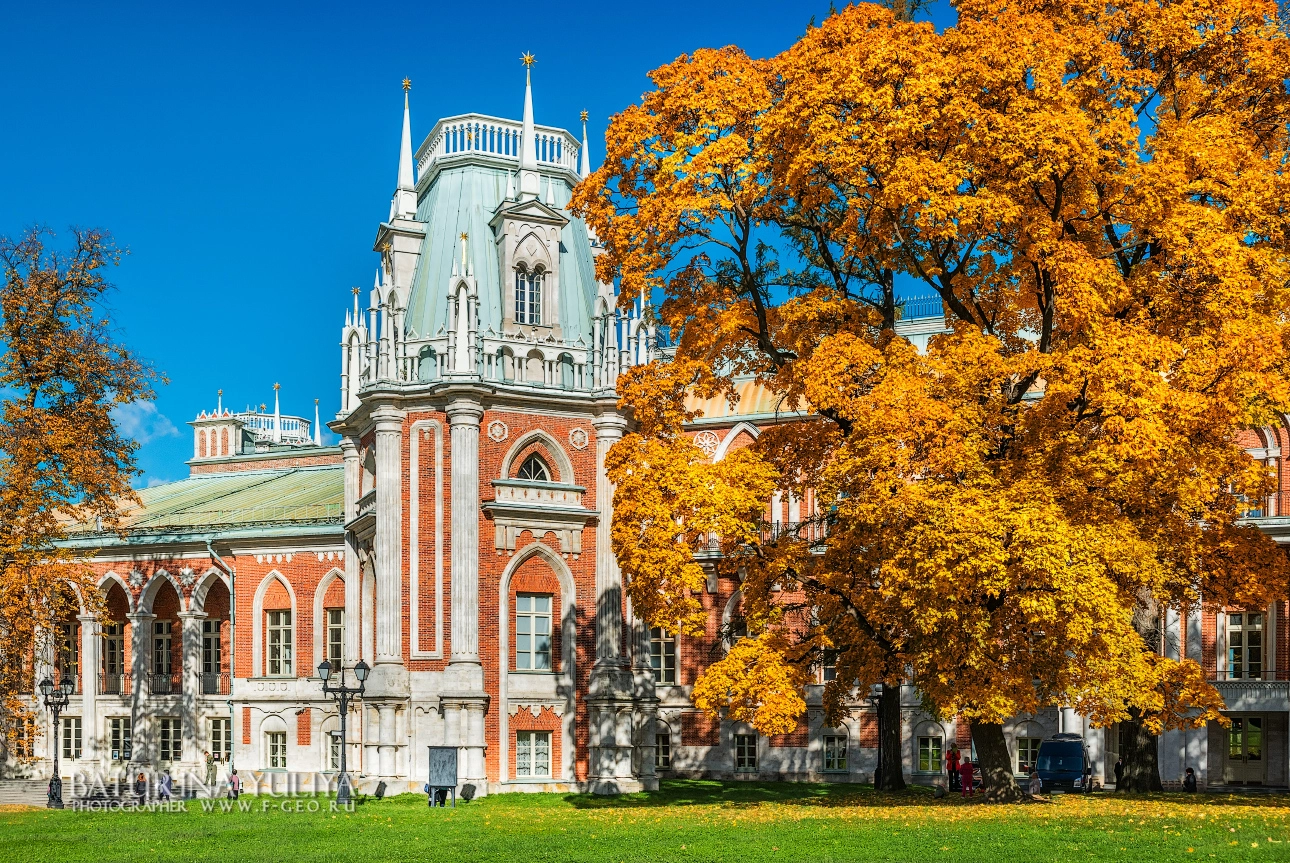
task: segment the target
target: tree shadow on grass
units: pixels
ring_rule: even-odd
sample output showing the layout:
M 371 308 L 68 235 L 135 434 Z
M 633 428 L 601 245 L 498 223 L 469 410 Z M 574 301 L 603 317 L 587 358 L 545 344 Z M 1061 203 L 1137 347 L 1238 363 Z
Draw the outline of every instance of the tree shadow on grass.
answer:
M 855 807 L 878 808 L 907 807 L 926 808 L 992 806 L 979 798 L 960 801 L 957 794 L 935 799 L 932 787 L 912 786 L 900 793 L 876 792 L 871 785 L 676 779 L 661 781 L 659 791 L 607 796 L 584 794 L 567 794 L 563 799 L 574 808 L 582 810 L 663 807 L 695 805 L 749 808 L 768 803 L 774 804 L 830 808 Z M 1165 802 L 1199 807 L 1228 806 L 1284 808 L 1290 805 L 1287 795 L 1201 794 L 1166 793 L 1119 795 L 1099 793 L 1093 796 L 1107 801 L 1128 803 Z M 1033 803 L 1055 802 L 1050 799 L 1041 799 Z
M 934 803 L 931 788 L 913 787 L 902 793 L 876 793 L 871 785 L 705 780 L 662 780 L 658 791 L 606 796 L 579 794 L 565 795 L 566 802 L 579 809 L 638 808 L 695 805 L 738 807 L 750 807 L 768 803 L 822 807 L 891 806 L 930 805 Z

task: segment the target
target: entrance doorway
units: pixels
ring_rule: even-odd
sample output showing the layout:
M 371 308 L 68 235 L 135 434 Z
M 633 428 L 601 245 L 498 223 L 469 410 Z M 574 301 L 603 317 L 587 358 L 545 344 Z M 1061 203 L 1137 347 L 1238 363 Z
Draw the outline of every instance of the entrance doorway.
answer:
M 1228 730 L 1228 744 L 1223 776 L 1225 784 L 1262 785 L 1265 780 L 1265 750 L 1264 741 L 1265 717 L 1258 715 L 1230 716 L 1231 724 Z

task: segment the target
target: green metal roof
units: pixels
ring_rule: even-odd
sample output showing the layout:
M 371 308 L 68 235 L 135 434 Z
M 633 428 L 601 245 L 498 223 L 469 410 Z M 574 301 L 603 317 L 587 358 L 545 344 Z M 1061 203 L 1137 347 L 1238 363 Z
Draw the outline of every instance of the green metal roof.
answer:
M 419 203 L 416 219 L 428 225 L 409 299 L 406 327 L 408 334 L 430 339 L 443 334 L 448 323 L 448 284 L 463 231 L 471 237 L 468 252 L 479 289 L 479 332 L 501 334 L 502 290 L 511 286 L 501 284 L 497 253 L 489 223 L 500 204 L 506 199 L 508 171 L 481 165 L 471 164 L 440 171 Z M 565 342 L 575 343 L 580 339 L 590 346 L 592 309 L 597 293 L 594 259 L 585 222 L 565 212 L 570 221 L 561 232 L 559 320 Z M 539 199 L 546 201 L 548 184 L 552 187 L 553 209 L 564 211 L 572 192 L 564 178 L 543 174 Z
M 342 464 L 197 475 L 179 481 L 139 490 L 140 503 L 126 509 L 121 524 L 131 533 L 188 532 L 192 529 L 224 529 L 257 525 L 267 526 L 341 524 L 343 519 L 344 481 Z M 83 524 L 72 530 L 72 534 L 97 533 L 93 525 Z

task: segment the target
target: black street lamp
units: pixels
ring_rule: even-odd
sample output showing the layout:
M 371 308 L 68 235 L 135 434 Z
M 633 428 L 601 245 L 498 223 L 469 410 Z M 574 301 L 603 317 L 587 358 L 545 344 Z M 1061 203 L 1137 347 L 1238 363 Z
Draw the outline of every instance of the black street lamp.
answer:
M 339 669 L 339 682 L 333 686 L 330 682 L 333 670 L 329 660 L 324 660 L 318 667 L 318 674 L 322 681 L 324 693 L 333 697 L 338 703 L 340 719 L 340 762 L 336 802 L 340 804 L 347 804 L 351 801 L 350 782 L 347 772 L 347 747 L 346 724 L 350 700 L 362 696 L 370 669 L 362 659 L 354 666 L 353 671 L 358 683 L 356 687 L 345 686 L 345 670 L 342 664 Z
M 59 771 L 59 748 L 61 744 L 59 732 L 60 728 L 59 721 L 61 712 L 66 708 L 75 686 L 73 678 L 60 675 L 60 681 L 56 686 L 48 676 L 40 682 L 38 687 L 43 698 L 44 706 L 52 712 L 53 720 L 53 729 L 52 740 L 54 757 L 53 762 L 53 775 L 49 783 L 47 808 L 62 809 L 64 805 L 62 798 L 62 783 Z

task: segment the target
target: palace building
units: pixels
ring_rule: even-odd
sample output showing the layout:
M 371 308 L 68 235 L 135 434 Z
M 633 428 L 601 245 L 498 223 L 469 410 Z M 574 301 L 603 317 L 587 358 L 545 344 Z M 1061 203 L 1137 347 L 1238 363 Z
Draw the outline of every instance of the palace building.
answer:
M 822 667 L 797 730 L 774 738 L 697 712 L 688 697 L 696 677 L 725 647 L 740 616 L 739 581 L 713 570 L 702 599 L 709 616 L 706 636 L 690 639 L 647 627 L 632 614 L 609 541 L 613 491 L 604 471 L 605 452 L 630 428 L 613 389 L 620 370 L 650 361 L 658 348 L 648 308 L 620 311 L 615 285 L 596 281 L 597 238 L 565 209 L 573 187 L 589 170 L 584 114 L 581 140 L 563 129 L 537 125 L 527 82 L 520 122 L 470 113 L 439 120 L 414 151 L 406 84 L 396 186 L 387 219 L 374 234 L 381 267 L 371 293 L 355 290 L 340 333 L 340 410 L 329 425 L 340 445 L 322 446 L 319 422 L 262 406 L 235 414 L 220 403 L 193 419 L 194 450 L 188 479 L 148 489 L 125 515 L 126 537 L 84 524 L 67 543 L 88 553 L 106 604 L 106 619 L 83 613 L 65 621 L 41 673 L 74 677 L 77 687 L 54 735 L 42 707 L 27 762 L 7 752 L 9 775 L 47 776 L 56 745 L 63 774 L 131 775 L 141 770 L 204 775 L 204 751 L 238 768 L 250 791 L 281 773 L 335 774 L 343 747 L 358 786 L 419 791 L 427 776 L 427 746 L 457 747 L 460 779 L 484 793 L 524 790 L 649 790 L 667 775 L 870 782 L 877 761 L 874 710 L 860 692 L 841 727 L 824 727 L 820 692 L 833 669 Z M 1268 609 L 1214 609 L 1167 621 L 1166 651 L 1200 660 L 1227 700 L 1234 725 L 1166 734 L 1161 741 L 1162 778 L 1177 783 L 1190 765 L 1207 785 L 1288 785 L 1290 643 L 1285 602 Z M 753 442 L 767 425 L 795 420 L 755 380 L 739 382 L 739 402 L 696 402 L 693 442 L 712 460 Z M 971 747 L 966 725 L 927 716 L 914 690 L 904 692 L 904 761 L 910 782 L 940 782 L 948 746 Z M 1109 778 L 1117 749 L 1117 729 L 1095 729 L 1070 710 L 1014 719 L 1005 729 L 1018 768 L 1033 763 L 1040 740 L 1060 731 L 1083 734 L 1100 782 Z M 325 659 L 349 667 L 363 659 L 372 669 L 342 742 L 336 703 L 324 694 L 316 668 Z M 766 514 L 770 530 L 810 530 L 815 501 L 775 497 Z M 938 305 L 919 312 L 911 305 L 898 329 L 919 346 L 944 326 Z M 1251 431 L 1249 451 L 1281 472 L 1285 428 Z M 1256 519 L 1279 540 L 1290 541 L 1290 516 L 1281 515 L 1290 477 Z

